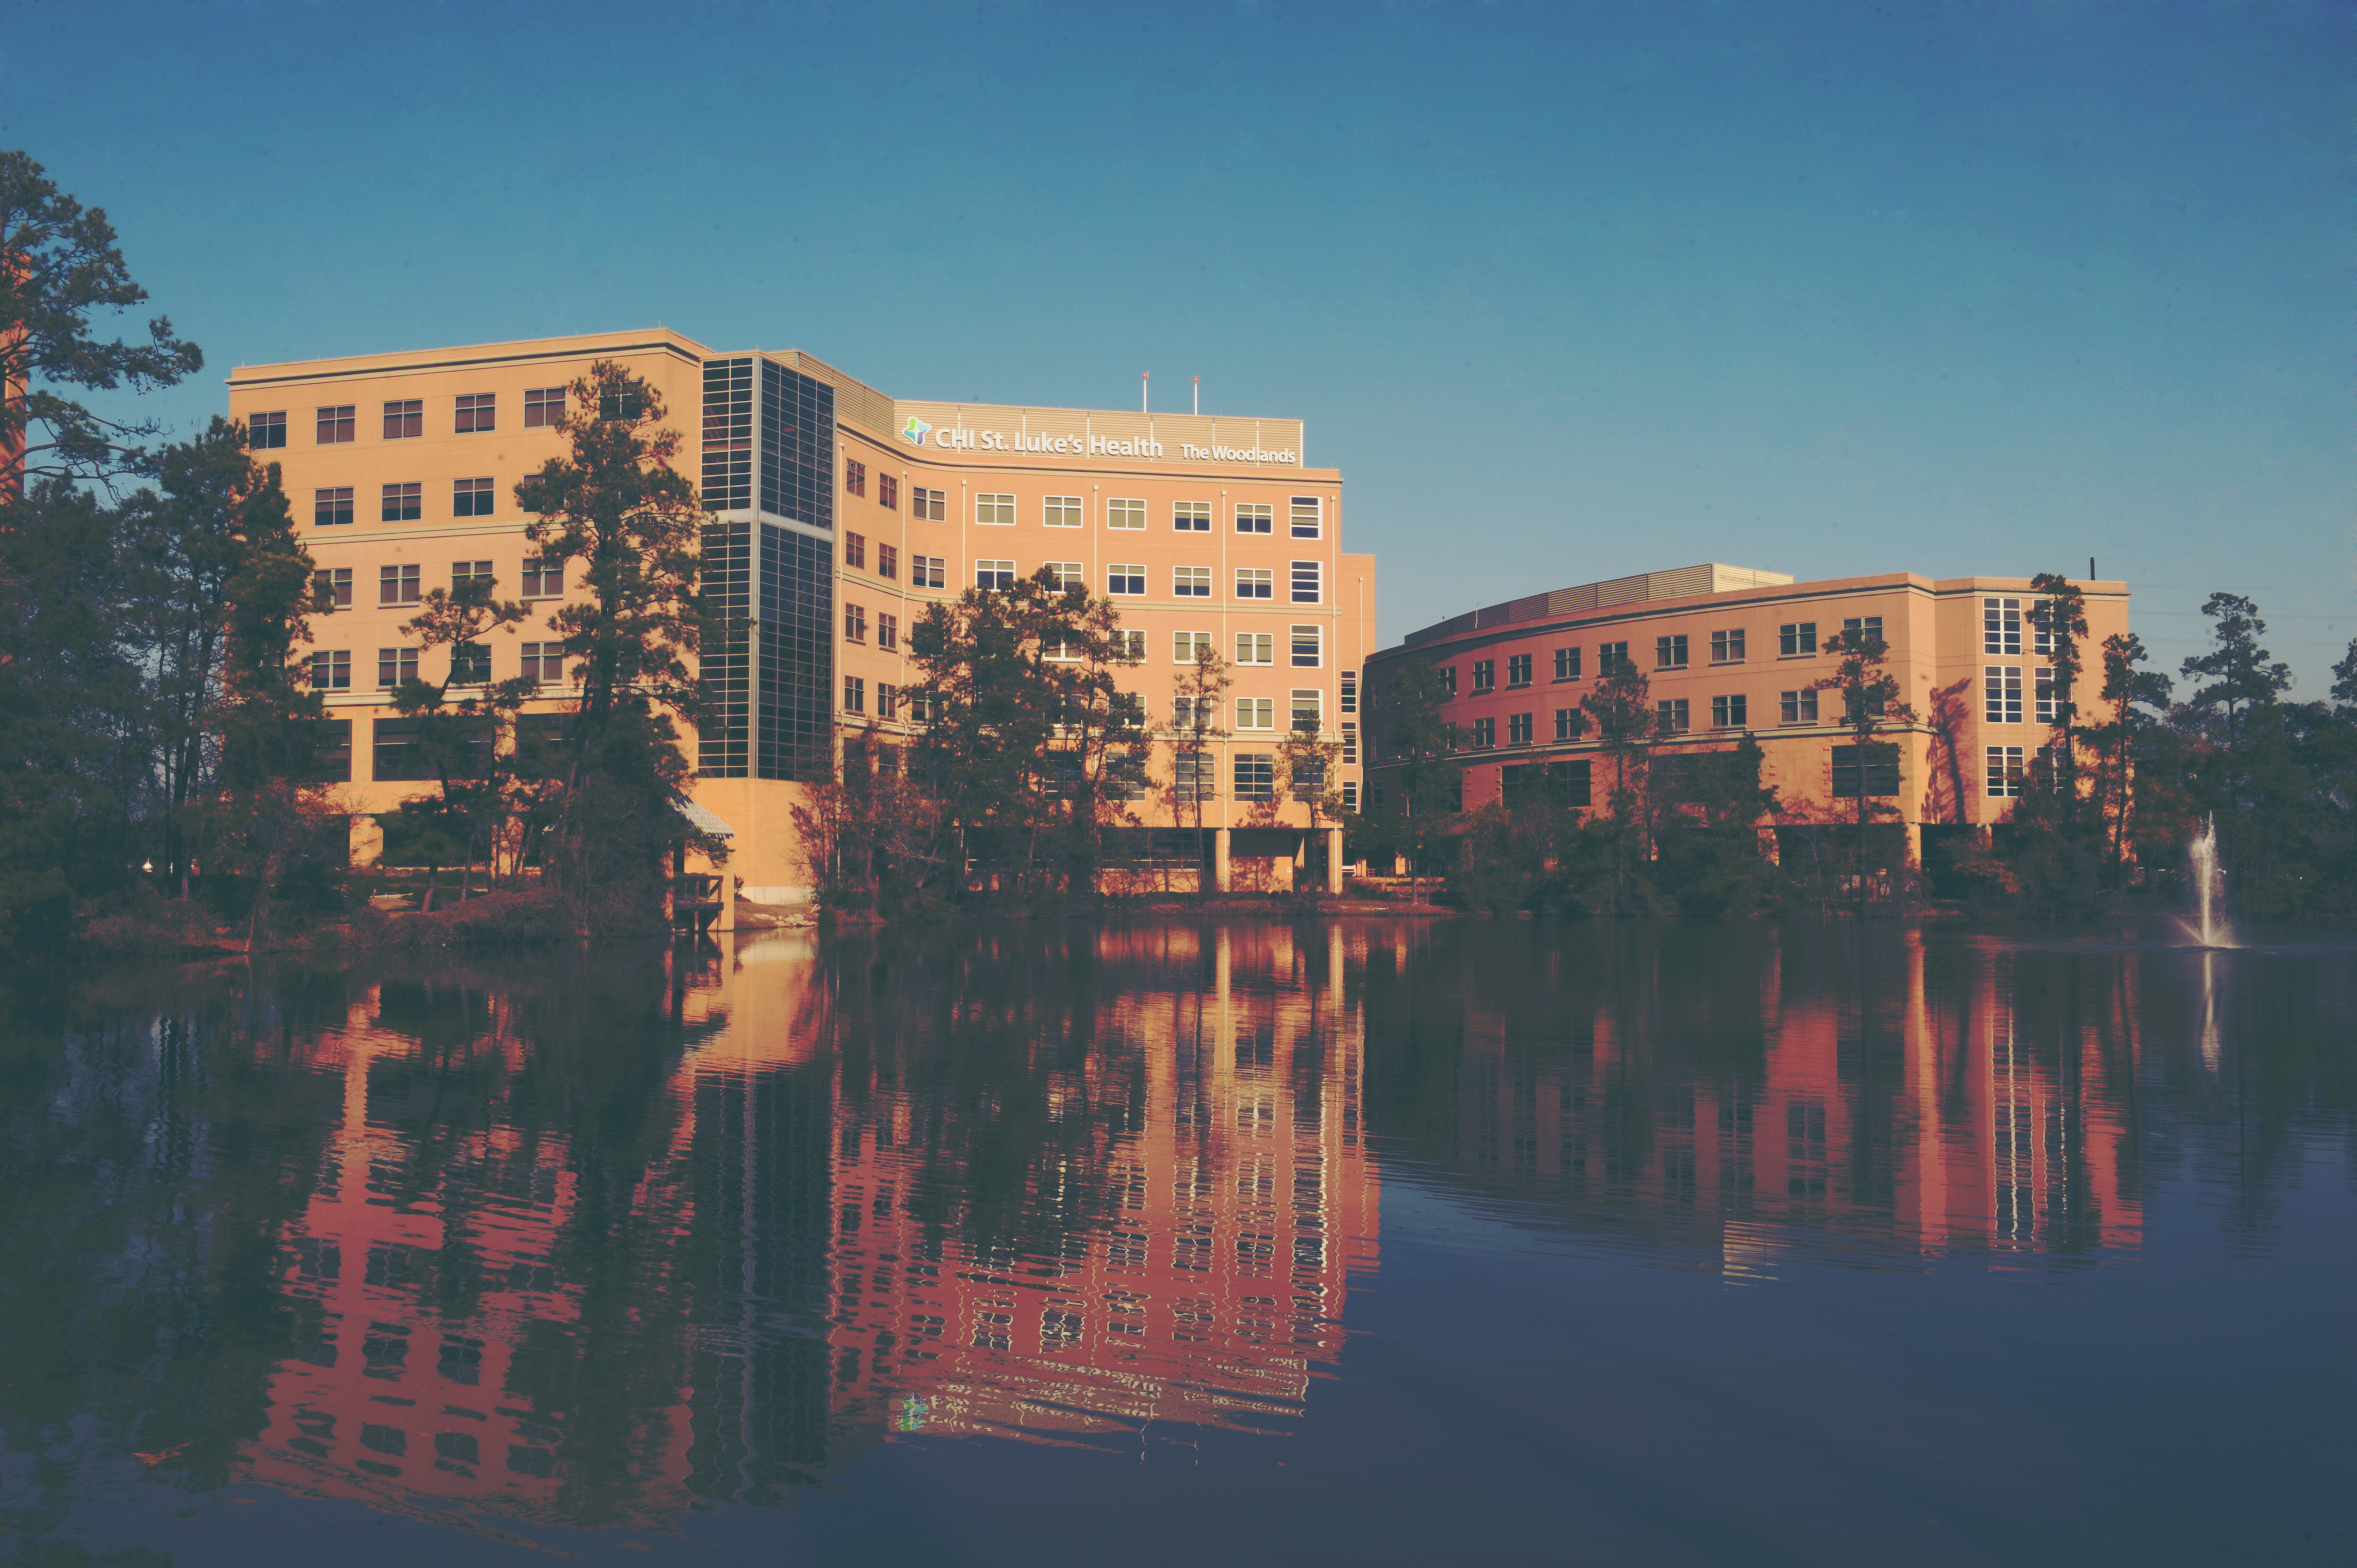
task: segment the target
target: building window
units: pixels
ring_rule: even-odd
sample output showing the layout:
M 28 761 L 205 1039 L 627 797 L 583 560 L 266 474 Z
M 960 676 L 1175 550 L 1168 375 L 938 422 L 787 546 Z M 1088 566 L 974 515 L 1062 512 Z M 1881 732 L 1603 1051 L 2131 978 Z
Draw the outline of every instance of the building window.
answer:
M 1084 564 L 1075 562 L 1051 562 L 1043 564 L 1042 571 L 1047 575 L 1049 585 L 1053 591 L 1066 593 L 1085 587 Z
M 315 692 L 350 690 L 351 683 L 351 656 L 349 650 L 320 651 L 310 656 L 310 685 Z
M 1174 634 L 1173 655 L 1175 664 L 1195 665 L 1212 655 L 1212 634 L 1207 631 L 1178 631 Z
M 404 682 L 417 680 L 418 650 L 413 648 L 380 648 L 378 654 L 377 687 L 383 690 L 393 690 Z
M 1016 498 L 1011 494 L 976 493 L 974 521 L 977 525 L 996 526 L 1014 526 L 1016 520 Z
M 2054 649 L 2053 618 L 2051 613 L 2051 601 L 2040 599 L 2033 602 L 2029 613 L 2029 618 L 2033 630 L 2032 640 L 2033 651 L 2040 656 L 2050 656 Z
M 1316 561 L 1295 561 L 1290 564 L 1291 603 L 1317 605 L 1322 602 L 1322 563 Z
M 1146 591 L 1146 567 L 1139 564 L 1113 564 L 1108 566 L 1108 593 L 1112 595 L 1129 596 L 1144 596 Z
M 1533 744 L 1533 714 L 1526 713 L 1509 714 L 1509 746 L 1524 746 Z
M 1688 666 L 1688 638 L 1684 635 L 1657 637 L 1657 669 L 1683 669 Z
M 1235 597 L 1240 600 L 1273 598 L 1273 570 L 1265 568 L 1237 568 L 1235 575 Z
M 1174 567 L 1173 590 L 1176 596 L 1211 596 L 1211 573 L 1209 567 Z
M 1356 780 L 1345 780 L 1342 785 L 1343 808 L 1346 812 L 1357 813 L 1359 808 L 1359 786 Z
M 1358 672 L 1354 671 L 1342 671 L 1340 675 L 1340 711 L 1345 714 L 1358 713 Z
M 1146 659 L 1146 634 L 1141 629 L 1116 629 L 1113 634 L 1114 645 L 1114 657 L 1122 663 L 1142 664 Z
M 1568 741 L 1577 739 L 1585 731 L 1585 714 L 1578 708 L 1561 708 L 1554 711 L 1555 738 L 1558 741 Z
M 1626 641 L 1598 644 L 1598 671 L 1599 679 L 1609 679 L 1623 668 L 1631 668 Z
M 380 606 L 401 606 L 420 604 L 422 588 L 420 564 L 389 564 L 380 568 Z
M 423 400 L 387 400 L 382 405 L 383 435 L 385 439 L 416 438 L 423 435 Z
M 1712 724 L 1714 728 L 1722 729 L 1748 727 L 1748 696 L 1741 694 L 1717 696 L 1712 697 Z
M 877 502 L 883 508 L 897 510 L 899 503 L 899 478 L 895 476 L 879 473 L 877 477 Z
M 640 418 L 643 411 L 643 400 L 641 392 L 634 387 L 626 387 L 618 391 L 601 392 L 599 399 L 599 420 L 624 422 L 635 421 Z M 707 373 L 713 368 L 707 364 Z
M 2039 724 L 2051 725 L 2057 722 L 2056 686 L 2054 673 L 2050 669 L 2041 668 L 2035 671 L 2034 686 L 2035 714 Z
M 877 574 L 880 578 L 890 579 L 896 578 L 898 574 L 898 549 L 895 545 L 879 542 L 877 547 Z
M 323 445 L 351 443 L 356 439 L 356 405 L 335 405 L 317 408 L 317 443 Z
M 1214 754 L 1202 750 L 1182 750 L 1174 757 L 1174 783 L 1177 800 L 1182 804 L 1218 800 Z M 1180 728 L 1191 727 L 1181 724 Z
M 880 611 L 877 618 L 877 645 L 880 650 L 890 650 L 898 648 L 898 622 L 896 615 Z
M 496 427 L 496 394 L 492 393 L 459 394 L 456 400 L 455 429 L 457 434 L 492 432 Z
M 1509 655 L 1508 661 L 1508 687 L 1530 686 L 1533 679 L 1533 656 L 1527 654 Z
M 1084 510 L 1082 499 L 1076 496 L 1048 496 L 1043 499 L 1043 525 L 1051 528 L 1082 528 L 1084 524 Z
M 315 489 L 315 526 L 322 527 L 351 524 L 354 521 L 354 490 L 352 487 Z
M 1235 510 L 1235 528 L 1239 534 L 1269 535 L 1273 531 L 1273 506 L 1268 504 L 1239 503 Z
M 286 413 L 283 411 L 265 413 L 257 413 L 250 416 L 247 425 L 248 447 L 257 450 L 283 448 L 286 444 Z
M 856 676 L 845 676 L 843 685 L 843 704 L 845 711 L 852 713 L 865 713 L 866 693 L 866 684 L 863 678 Z
M 1173 504 L 1174 530 L 1179 532 L 1210 532 L 1211 529 L 1211 507 L 1210 502 L 1179 501 Z
M 900 700 L 900 693 L 893 684 L 879 682 L 877 690 L 877 714 L 878 717 L 888 720 L 896 718 Z
M 1040 646 L 1041 659 L 1065 662 L 1078 662 L 1082 657 L 1082 647 L 1077 641 L 1060 633 L 1043 636 Z
M 315 599 L 322 603 L 324 613 L 350 609 L 353 605 L 353 573 L 350 567 L 316 570 L 313 575 Z
M 865 465 L 859 461 L 846 458 L 845 468 L 845 488 L 847 493 L 857 496 L 866 496 L 866 469 Z
M 422 483 L 407 483 L 384 485 L 382 489 L 382 521 L 416 521 L 422 516 Z
M 866 621 L 865 607 L 856 604 L 846 603 L 844 607 L 844 637 L 846 641 L 856 643 L 866 641 Z
M 1472 666 L 1471 691 L 1477 694 L 1486 693 L 1493 689 L 1495 682 L 1495 660 L 1474 660 Z
M 1315 624 L 1291 626 L 1289 636 L 1291 666 L 1297 668 L 1318 668 L 1322 666 L 1322 629 Z
M 1240 665 L 1274 665 L 1274 634 L 1261 633 L 1240 633 L 1235 636 L 1235 662 Z
M 1818 692 L 1813 689 L 1782 692 L 1780 696 L 1780 722 L 1786 725 L 1814 724 L 1818 718 Z
M 2021 652 L 2021 618 L 2019 598 L 1984 598 L 1984 652 L 2016 656 Z
M 1216 706 L 1212 699 L 1180 696 L 1173 700 L 1173 728 L 1181 732 L 1213 729 L 1217 723 Z
M 1275 758 L 1273 754 L 1237 753 L 1233 760 L 1234 797 L 1241 800 L 1270 800 L 1274 799 Z
M 523 395 L 523 425 L 527 428 L 555 427 L 565 418 L 567 390 L 562 386 L 538 389 L 527 389 Z
M 1458 674 L 1456 666 L 1452 665 L 1439 666 L 1437 671 L 1440 678 L 1447 698 L 1453 699 L 1458 695 Z
M 2020 724 L 2023 718 L 2021 670 L 2017 666 L 1986 666 L 1985 671 L 1985 721 L 1991 724 Z
M 1292 729 L 1297 733 L 1315 736 L 1323 731 L 1323 692 L 1316 689 L 1292 689 L 1290 693 L 1290 717 Z
M 489 560 L 454 562 L 452 565 L 452 589 L 454 593 L 463 588 L 471 582 L 480 579 L 488 588 L 496 581 L 491 564 Z
M 1236 728 L 1241 731 L 1262 730 L 1274 730 L 1274 699 L 1244 697 L 1236 700 Z
M 1358 746 L 1358 724 L 1354 721 L 1343 720 L 1340 725 L 1342 754 L 1341 760 L 1345 766 L 1355 766 L 1359 763 Z
M 561 641 L 526 641 L 521 644 L 522 668 L 521 672 L 523 678 L 540 684 L 556 684 L 563 681 L 563 645 Z
M 1784 623 L 1779 627 L 1779 656 L 1785 658 L 1813 656 L 1818 651 L 1815 622 Z
M 481 686 L 490 683 L 491 660 L 490 650 L 486 645 L 461 641 L 452 646 L 449 684 L 456 686 Z
M 918 487 L 911 489 L 910 516 L 917 521 L 946 521 L 946 496 L 943 490 Z
M 866 564 L 866 541 L 864 535 L 854 532 L 846 532 L 844 537 L 844 560 L 846 566 L 856 568 L 864 568 Z
M 2024 748 L 2020 746 L 1991 746 L 1986 748 L 1986 794 L 1992 798 L 2019 797 L 2023 792 L 2024 765 Z
M 523 557 L 522 571 L 522 593 L 526 599 L 561 597 L 564 593 L 564 569 L 562 561 L 549 561 L 540 555 Z
M 479 478 L 454 480 L 454 517 L 487 517 L 492 515 L 495 497 L 492 478 Z
M 1746 634 L 1743 628 L 1724 629 L 1711 632 L 1711 661 L 1715 664 L 1737 663 L 1746 661 Z
M 1574 681 L 1581 679 L 1582 649 L 1577 646 L 1556 648 L 1553 650 L 1554 680 L 1558 682 Z
M 1320 498 L 1297 496 L 1290 499 L 1290 536 L 1298 539 L 1317 539 L 1322 537 L 1322 510 Z
M 1011 589 L 1015 582 L 1015 563 L 1010 560 L 977 560 L 975 564 L 975 585 L 980 588 L 1000 590 Z
M 1869 639 L 1878 641 L 1883 639 L 1883 617 L 1846 618 L 1842 625 L 1846 641 L 1854 642 L 1859 639 Z
M 1107 500 L 1105 526 L 1108 530 L 1129 531 L 1144 531 L 1146 527 L 1146 503 L 1142 499 L 1115 499 Z
M 1657 718 L 1659 730 L 1664 734 L 1680 734 L 1689 730 L 1689 700 L 1681 698 L 1657 702 Z
M 1471 727 L 1471 746 L 1476 749 L 1490 749 L 1495 747 L 1495 721 L 1493 717 L 1483 716 L 1474 719 Z
M 1867 798 L 1889 798 L 1900 794 L 1900 768 L 1898 746 L 1888 743 L 1869 743 L 1864 749 L 1863 787 Z M 1860 748 L 1855 745 L 1831 747 L 1831 794 L 1835 799 L 1858 799 L 1860 788 Z
M 909 582 L 912 587 L 939 589 L 945 588 L 946 574 L 946 558 L 912 553 Z

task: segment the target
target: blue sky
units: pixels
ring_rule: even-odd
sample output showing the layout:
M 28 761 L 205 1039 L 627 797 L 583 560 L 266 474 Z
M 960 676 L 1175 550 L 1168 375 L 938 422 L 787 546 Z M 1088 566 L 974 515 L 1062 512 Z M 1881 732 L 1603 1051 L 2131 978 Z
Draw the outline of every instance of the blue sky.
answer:
M 2252 594 L 2310 697 L 2357 629 L 2350 167 L 2357 8 L 2343 5 L 124 5 L 10 4 L 0 37 L 0 134 L 114 220 L 134 273 L 210 361 L 196 384 L 148 401 L 183 431 L 223 405 L 220 377 L 237 363 L 668 323 L 717 347 L 802 347 L 898 395 L 1123 408 L 1150 370 L 1167 407 L 1200 374 L 1206 412 L 1306 418 L 1310 460 L 1344 470 L 1348 541 L 1379 554 L 1383 638 L 1524 592 L 1713 558 L 1799 574 L 2104 572 L 2136 586 L 2135 623 L 2164 669 L 2203 645 L 2208 589 Z

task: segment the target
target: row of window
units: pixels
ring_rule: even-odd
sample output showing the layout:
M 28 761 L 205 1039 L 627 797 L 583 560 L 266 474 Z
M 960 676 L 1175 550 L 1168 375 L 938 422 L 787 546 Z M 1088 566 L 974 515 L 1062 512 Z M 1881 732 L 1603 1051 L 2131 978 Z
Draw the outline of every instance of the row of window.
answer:
M 2055 650 L 2050 618 L 2050 601 L 2040 597 L 2026 608 L 2021 598 L 1991 596 L 1983 599 L 1984 653 L 2018 656 L 2023 650 L 2023 625 L 2026 615 L 2031 628 L 2031 652 L 2049 656 Z
M 519 675 L 544 685 L 561 684 L 565 679 L 563 644 L 557 640 L 521 642 Z M 493 678 L 491 647 L 483 644 L 459 643 L 450 649 L 449 685 L 459 687 L 489 685 Z M 307 660 L 310 687 L 316 692 L 328 693 L 349 690 L 352 684 L 352 652 L 346 650 L 329 650 L 312 653 Z M 406 681 L 420 679 L 420 650 L 408 646 L 377 649 L 376 688 L 389 692 Z
M 1322 562 L 1297 561 L 1288 564 L 1288 602 L 1311 605 L 1322 603 Z M 1239 601 L 1263 601 L 1275 599 L 1275 569 L 1234 567 L 1234 597 Z M 1147 591 L 1147 567 L 1139 564 L 1112 564 L 1106 567 L 1106 592 L 1113 596 L 1144 596 Z M 1180 566 L 1172 568 L 1171 594 L 1177 597 L 1211 597 L 1213 589 L 1212 568 L 1206 566 Z M 1016 561 L 1004 559 L 977 559 L 974 564 L 974 586 L 987 589 L 1010 590 L 1018 579 Z M 1068 589 L 1085 585 L 1085 569 L 1080 562 L 1043 563 L 1057 589 Z
M 393 564 L 380 567 L 378 606 L 397 607 L 422 604 L 424 590 L 422 564 Z M 565 590 L 563 564 L 528 555 L 522 561 L 522 596 L 526 599 L 561 598 Z M 354 606 L 354 572 L 351 567 L 317 570 L 312 576 L 320 600 L 327 611 L 348 610 Z M 451 563 L 451 590 L 475 580 L 497 583 L 489 559 Z
M 457 394 L 452 403 L 454 434 L 491 433 L 498 428 L 498 393 Z M 382 404 L 382 438 L 389 440 L 418 438 L 425 435 L 425 399 L 386 400 Z M 562 386 L 524 391 L 522 422 L 524 428 L 555 427 L 565 417 L 567 391 Z M 315 411 L 315 443 L 320 445 L 350 444 L 357 438 L 357 404 L 318 406 Z M 260 450 L 283 448 L 287 446 L 288 416 L 286 410 L 251 413 L 246 420 L 250 448 Z M 604 417 L 635 417 L 638 410 L 625 405 L 637 400 L 626 397 L 607 400 L 610 406 L 600 410 Z
M 1794 622 L 1779 626 L 1779 658 L 1812 657 L 1820 652 L 1817 622 Z M 1746 662 L 1749 653 L 1746 629 L 1727 628 L 1709 632 L 1710 664 L 1719 666 Z M 1670 634 L 1655 639 L 1654 667 L 1658 671 L 1689 669 L 1693 647 L 1690 634 Z M 1568 645 L 1552 650 L 1553 681 L 1568 682 L 1583 679 L 1584 651 L 1581 646 Z M 1623 666 L 1633 667 L 1628 641 L 1598 644 L 1595 674 L 1607 680 Z M 1534 654 L 1510 654 L 1505 660 L 1508 689 L 1531 685 L 1534 678 Z M 1476 694 L 1497 689 L 1497 659 L 1472 660 L 1470 691 Z M 1844 620 L 1843 632 L 1881 639 L 1882 618 L 1867 617 Z M 1441 678 L 1451 696 L 1457 693 L 1456 666 L 1440 666 Z
M 1778 723 L 1790 725 L 1813 725 L 1819 721 L 1819 693 L 1813 688 L 1780 693 Z M 1739 730 L 1750 727 L 1748 696 L 1738 693 L 1710 698 L 1710 727 L 1717 730 Z M 1680 734 L 1691 731 L 1693 712 L 1689 698 L 1664 699 L 1656 703 L 1656 728 L 1662 734 Z M 1587 715 L 1578 708 L 1554 709 L 1554 738 L 1558 741 L 1575 741 L 1586 734 Z M 1486 716 L 1473 719 L 1466 733 L 1474 749 L 1491 749 L 1497 745 L 1497 718 Z M 1534 745 L 1534 714 L 1506 714 L 1508 746 Z
M 1087 500 L 1078 495 L 1046 495 L 1040 499 L 1040 521 L 1044 527 L 1063 529 L 1086 527 Z M 980 492 L 974 497 L 974 522 L 979 526 L 1014 526 L 1017 523 L 1018 499 L 1013 493 Z M 1114 498 L 1104 500 L 1103 527 L 1114 532 L 1147 531 L 1149 502 L 1140 499 Z M 1287 508 L 1288 536 L 1297 539 L 1323 538 L 1323 513 L 1320 497 L 1293 497 Z M 1250 536 L 1267 536 L 1275 533 L 1275 509 L 1271 503 L 1237 503 L 1233 511 L 1235 532 Z M 1207 501 L 1172 502 L 1171 523 L 1175 532 L 1210 532 L 1212 525 L 1212 504 Z M 921 521 L 946 521 L 946 496 L 942 490 L 911 488 L 910 515 Z M 867 478 L 863 463 L 846 460 L 845 485 L 851 494 L 866 496 Z M 881 506 L 898 507 L 898 480 L 878 473 L 877 499 Z
M 1984 669 L 1984 720 L 1989 725 L 2013 725 L 2024 722 L 2024 671 L 2021 666 L 1987 665 Z M 2040 667 L 2033 671 L 2030 687 L 2037 724 L 2052 726 L 2058 716 L 2058 695 L 2052 670 Z
M 490 517 L 494 513 L 496 490 L 493 478 L 483 477 L 453 480 L 451 516 L 457 518 Z M 314 526 L 321 528 L 349 525 L 355 521 L 356 501 L 354 487 L 328 487 L 315 489 Z M 381 489 L 381 521 L 387 522 L 420 521 L 423 508 L 423 485 L 417 482 L 384 484 Z

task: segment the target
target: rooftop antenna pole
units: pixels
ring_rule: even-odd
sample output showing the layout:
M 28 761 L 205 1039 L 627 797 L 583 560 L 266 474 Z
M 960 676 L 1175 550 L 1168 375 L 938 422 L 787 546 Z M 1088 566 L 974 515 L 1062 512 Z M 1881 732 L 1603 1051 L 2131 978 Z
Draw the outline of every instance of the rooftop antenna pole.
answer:
M 1147 382 L 1150 372 L 1141 372 L 1141 413 L 1146 413 L 1149 412 L 1147 404 Z
M 1194 403 L 1193 411 L 1196 415 L 1200 415 L 1200 378 L 1198 374 L 1193 379 L 1194 385 L 1193 389 Z

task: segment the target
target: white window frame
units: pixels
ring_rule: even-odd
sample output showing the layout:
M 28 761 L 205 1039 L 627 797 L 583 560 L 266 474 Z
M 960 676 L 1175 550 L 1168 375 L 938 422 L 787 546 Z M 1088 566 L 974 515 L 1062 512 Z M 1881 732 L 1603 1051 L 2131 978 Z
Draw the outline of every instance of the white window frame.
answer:
M 976 558 L 974 566 L 974 585 L 978 587 L 989 586 L 999 588 L 997 584 L 985 585 L 983 579 L 986 571 L 995 575 L 1005 575 L 1009 587 L 1016 579 L 1015 574 L 1016 563 L 1012 560 Z
M 909 584 L 910 587 L 946 590 L 946 557 L 914 553 L 909 558 Z
M 2022 650 L 2020 599 L 2017 597 L 1986 597 L 1983 601 L 1984 654 L 2018 657 Z
M 1289 564 L 1290 603 L 1320 606 L 1323 602 L 1323 562 L 1316 560 L 1296 560 Z M 1303 590 L 1305 582 L 1308 585 L 1308 594 L 1306 597 Z
M 1141 499 L 1112 498 L 1105 502 L 1105 528 L 1110 531 L 1145 531 L 1147 527 L 1147 503 Z
M 1986 748 L 1986 791 L 1988 798 L 2003 799 L 2018 798 L 2023 792 L 2027 766 L 2025 748 L 2018 746 L 1993 746 Z
M 1212 591 L 1211 567 L 1204 566 L 1182 566 L 1173 567 L 1173 596 L 1211 598 Z
M 1288 716 L 1297 733 L 1322 734 L 1325 715 L 1322 689 L 1311 688 L 1290 688 Z M 1315 727 L 1305 733 L 1298 730 L 1306 702 L 1310 717 L 1315 721 Z
M 1181 501 L 1173 502 L 1172 516 L 1174 532 L 1207 533 L 1212 531 L 1212 506 L 1209 501 Z
M 1234 662 L 1240 666 L 1273 666 L 1275 662 L 1274 651 L 1275 643 L 1274 635 L 1269 633 L 1238 632 L 1234 638 L 1235 652 Z
M 1191 667 L 1198 663 L 1198 648 L 1213 648 L 1213 634 L 1209 631 L 1192 631 L 1181 630 L 1173 632 L 1173 650 L 1174 664 Z
M 1143 596 L 1146 594 L 1147 568 L 1142 564 L 1116 564 L 1107 565 L 1107 592 L 1109 596 Z M 1135 586 L 1116 585 L 1134 582 Z
M 1274 699 L 1263 697 L 1240 697 L 1235 700 L 1236 729 L 1240 732 L 1273 732 L 1275 728 Z
M 1254 537 L 1272 537 L 1274 526 L 1274 508 L 1272 503 L 1253 503 L 1238 502 L 1234 509 L 1235 532 Z
M 1085 564 L 1078 562 L 1049 562 L 1042 564 L 1042 569 L 1053 574 L 1052 581 L 1056 591 L 1062 592 L 1076 586 L 1085 588 L 1086 579 Z
M 1082 497 L 1049 495 L 1042 498 L 1042 522 L 1044 527 L 1078 529 L 1085 526 L 1085 504 Z
M 1016 498 L 1012 493 L 977 492 L 974 497 L 974 522 L 976 526 L 1014 526 L 1016 522 Z
M 1322 498 L 1294 496 L 1289 499 L 1288 517 L 1290 537 L 1297 539 L 1322 539 Z
M 2021 666 L 2016 665 L 1986 665 L 1984 670 L 1984 722 L 1992 725 L 2018 725 L 2023 722 Z
M 1274 574 L 1272 568 L 1237 567 L 1235 571 L 1235 597 L 1241 601 L 1274 601 Z M 1260 592 L 1248 592 L 1254 588 L 1264 590 Z
M 1322 626 L 1313 623 L 1289 625 L 1288 639 L 1290 666 L 1296 668 L 1315 669 L 1323 668 L 1323 647 Z M 1305 645 L 1309 651 L 1306 660 L 1302 654 Z

